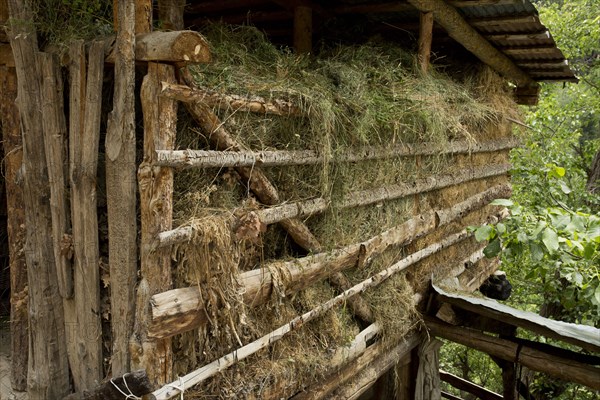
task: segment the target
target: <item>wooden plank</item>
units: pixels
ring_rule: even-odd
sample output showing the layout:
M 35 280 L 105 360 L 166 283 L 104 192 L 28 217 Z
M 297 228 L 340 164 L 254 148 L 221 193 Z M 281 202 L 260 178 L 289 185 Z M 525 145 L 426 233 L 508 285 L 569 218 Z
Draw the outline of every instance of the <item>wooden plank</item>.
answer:
M 600 368 L 549 354 L 549 353 L 518 344 L 508 340 L 495 337 L 470 329 L 450 325 L 430 317 L 426 317 L 425 322 L 432 334 L 486 353 L 504 360 L 520 364 L 533 370 L 547 374 L 566 381 L 582 384 L 596 390 L 600 390 L 600 381 L 598 377 L 600 373 Z
M 357 4 L 346 4 L 334 7 L 332 10 L 334 14 L 355 14 L 378 13 L 399 13 L 412 10 L 415 8 L 405 1 L 394 1 L 396 2 L 379 3 L 371 4 L 373 3 Z
M 74 287 L 75 309 L 77 317 L 77 334 L 74 339 L 78 344 L 78 365 L 71 365 L 71 368 L 79 368 L 81 381 L 76 383 L 76 390 L 85 390 L 93 388 L 103 377 L 102 362 L 102 335 L 100 302 L 99 249 L 96 192 L 96 182 L 99 145 L 104 57 L 103 53 L 104 43 L 99 40 L 91 44 L 89 54 L 86 89 L 84 121 L 82 131 L 69 133 L 80 136 L 70 144 L 81 146 L 78 152 L 79 158 L 71 161 L 75 167 L 71 176 L 72 207 L 72 219 L 74 254 Z
M 313 29 L 312 24 L 313 17 L 312 15 L 313 11 L 310 4 L 294 7 L 294 31 L 293 40 L 294 48 L 297 54 L 308 54 L 312 52 L 312 33 Z
M 451 400 L 463 400 L 462 398 L 451 394 L 447 392 L 441 391 L 441 398 L 443 398 Z
M 119 21 L 115 49 L 115 75 L 113 108 L 108 117 L 105 145 L 106 151 L 106 190 L 108 219 L 109 259 L 111 298 L 111 314 L 118 317 L 111 320 L 112 341 L 111 371 L 114 376 L 120 376 L 130 371 L 130 362 L 129 341 L 132 334 L 134 318 L 134 290 L 137 277 L 137 245 L 136 194 L 137 190 L 136 167 L 135 112 L 135 35 L 134 31 L 135 11 L 133 1 L 118 1 L 118 15 Z
M 420 12 L 420 24 L 418 44 L 418 60 L 422 73 L 426 74 L 430 63 L 431 49 L 433 30 L 434 17 L 432 12 Z
M 19 109 L 16 104 L 17 94 L 17 77 L 15 69 L 0 65 L 0 114 L 4 155 L 4 176 L 6 188 L 7 204 L 7 225 L 10 278 L 10 343 L 11 365 L 10 375 L 12 388 L 18 391 L 23 391 L 27 390 L 28 347 L 28 307 L 27 284 L 27 268 L 24 250 L 26 233 L 25 224 L 25 214 L 21 176 L 21 169 L 23 162 L 23 143 L 21 134 Z
M 41 107 L 41 75 L 37 56 L 38 46 L 35 33 L 31 24 L 23 24 L 17 22 L 32 20 L 32 12 L 23 1 L 15 0 L 8 0 L 11 21 L 10 40 L 14 52 L 18 89 L 18 103 L 23 141 L 23 202 L 25 209 L 26 240 L 24 250 L 28 271 L 29 327 L 28 398 L 43 400 L 61 398 L 69 393 L 69 377 L 63 309 L 56 276 L 52 240 L 51 214 L 49 201 L 50 191 L 45 154 Z
M 132 342 L 132 367 L 145 369 L 151 381 L 160 385 L 164 384 L 172 379 L 172 355 L 170 339 L 153 340 L 148 337 L 148 326 L 150 319 L 149 299 L 152 295 L 171 289 L 172 281 L 171 258 L 169 249 L 153 249 L 152 245 L 155 236 L 160 232 L 172 228 L 173 170 L 154 166 L 154 158 L 158 149 L 172 149 L 175 141 L 177 122 L 177 102 L 159 95 L 162 81 L 175 82 L 175 68 L 165 64 L 149 63 L 148 72 L 142 84 L 141 95 L 142 109 L 144 121 L 144 159 L 138 170 L 138 176 L 140 197 L 141 229 L 140 251 L 141 255 L 141 281 L 138 286 L 136 302 L 136 317 Z
M 483 35 L 487 40 L 498 41 L 503 40 L 507 41 L 538 40 L 547 40 L 551 39 L 550 31 L 544 30 L 546 31 L 531 33 L 510 33 L 488 34 Z
M 513 25 L 536 24 L 536 23 L 541 25 L 538 17 L 534 15 L 510 15 L 508 16 L 491 17 L 479 18 L 471 18 L 467 21 L 471 26 L 481 28 L 493 28 L 491 27 L 501 28 L 505 30 L 511 30 L 505 26 L 509 25 Z
M 475 384 L 469 381 L 447 372 L 440 370 L 439 372 L 441 380 L 448 383 L 452 386 L 456 388 L 471 394 L 477 397 L 482 400 L 502 400 L 504 397 L 483 387 Z
M 466 21 L 462 17 L 452 6 L 441 0 L 409 0 L 407 1 L 423 12 L 433 12 L 435 20 L 443 27 L 444 27 L 450 36 L 485 63 L 489 65 L 506 78 L 513 81 L 519 86 L 526 86 L 535 85 L 534 81 L 511 61 L 508 57 L 495 48 L 484 38 Z

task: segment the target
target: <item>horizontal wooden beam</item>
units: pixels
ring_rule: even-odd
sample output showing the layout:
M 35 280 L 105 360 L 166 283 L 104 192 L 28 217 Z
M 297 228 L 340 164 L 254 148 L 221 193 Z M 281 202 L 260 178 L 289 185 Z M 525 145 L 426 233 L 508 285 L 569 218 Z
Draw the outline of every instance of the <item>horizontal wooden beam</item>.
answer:
M 539 23 L 539 18 L 534 15 L 525 15 L 521 16 L 507 16 L 503 17 L 481 18 L 472 18 L 467 20 L 469 25 L 480 28 L 486 28 L 497 27 L 499 26 L 504 27 L 507 25 L 519 25 L 526 24 Z
M 211 59 L 209 46 L 204 37 L 197 32 L 193 31 L 171 31 L 167 32 L 157 31 L 136 35 L 136 40 L 135 55 L 136 61 L 151 61 L 171 63 L 208 63 Z M 106 61 L 110 63 L 114 63 L 116 51 L 113 38 L 108 44 L 106 52 Z
M 247 10 L 258 6 L 262 6 L 266 4 L 270 4 L 271 0 L 215 0 L 211 1 L 195 2 L 187 5 L 185 9 L 186 14 L 200 14 L 221 13 L 237 9 L 243 9 Z
M 462 391 L 467 392 L 477 397 L 482 400 L 503 400 L 503 396 L 487 389 L 474 383 L 469 381 L 447 372 L 440 370 L 439 372 L 441 380 Z
M 499 40 L 513 41 L 526 40 L 550 40 L 551 36 L 549 31 L 545 30 L 545 31 L 533 33 L 511 33 L 489 34 L 485 34 L 484 37 L 488 40 L 496 41 Z
M 447 399 L 450 400 L 463 400 L 462 398 L 454 395 L 447 392 L 441 391 L 441 398 Z
M 524 0 L 449 0 L 448 3 L 455 7 L 473 7 L 495 5 L 509 5 L 522 4 Z
M 475 330 L 451 325 L 430 317 L 425 317 L 425 323 L 431 334 L 466 346 L 483 352 L 491 356 L 497 357 L 507 361 L 520 364 L 532 370 L 544 373 L 568 382 L 573 382 L 581 384 L 596 390 L 600 390 L 600 368 L 595 367 L 575 361 L 552 355 L 548 353 L 515 343 L 511 341 L 484 334 Z
M 508 57 L 493 46 L 465 20 L 463 18 L 456 9 L 442 0 L 407 0 L 418 9 L 423 12 L 433 11 L 434 17 L 438 24 L 445 28 L 449 35 L 482 61 L 490 66 L 506 78 L 513 81 L 519 86 L 533 86 L 537 85 L 529 76 L 513 63 Z
M 559 51 L 556 46 L 548 45 L 540 46 L 532 45 L 530 46 L 506 47 L 501 48 L 501 51 L 506 54 L 518 56 L 519 55 L 525 55 L 529 58 L 536 55 L 540 53 L 555 52 Z

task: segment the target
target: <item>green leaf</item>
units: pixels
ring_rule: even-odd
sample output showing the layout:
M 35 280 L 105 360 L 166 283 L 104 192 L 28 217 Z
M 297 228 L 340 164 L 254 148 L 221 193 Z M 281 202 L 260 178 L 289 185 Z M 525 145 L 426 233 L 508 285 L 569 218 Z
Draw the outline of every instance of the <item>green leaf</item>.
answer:
M 565 183 L 561 182 L 560 185 L 561 189 L 563 193 L 568 194 L 572 192 L 572 191 Z
M 549 228 L 545 228 L 542 234 L 542 241 L 550 253 L 552 253 L 558 250 L 559 246 L 558 236 L 557 235 L 555 231 Z
M 490 203 L 492 205 L 496 205 L 501 206 L 510 207 L 514 205 L 514 203 L 512 200 L 508 199 L 496 199 Z
M 533 243 L 530 243 L 530 249 L 533 261 L 541 261 L 543 258 L 545 253 L 542 247 L 536 243 L 531 242 Z
M 554 167 L 554 171 L 559 177 L 563 177 L 564 176 L 566 172 L 565 168 L 557 166 Z
M 597 304 L 600 304 L 600 285 L 597 285 L 594 294 L 594 296 L 596 300 Z
M 592 242 L 588 242 L 584 247 L 583 254 L 584 258 L 588 260 L 591 260 L 595 254 L 596 250 L 596 247 L 594 243 Z
M 496 229 L 499 234 L 504 234 L 506 231 L 506 227 L 503 223 L 500 223 L 496 224 Z
M 500 253 L 501 249 L 501 245 L 500 240 L 499 238 L 496 238 L 490 242 L 484 249 L 483 251 L 484 255 L 488 258 L 492 258 L 496 256 Z
M 490 225 L 483 225 L 478 228 L 475 232 L 475 239 L 479 242 L 489 239 L 493 231 L 493 227 Z

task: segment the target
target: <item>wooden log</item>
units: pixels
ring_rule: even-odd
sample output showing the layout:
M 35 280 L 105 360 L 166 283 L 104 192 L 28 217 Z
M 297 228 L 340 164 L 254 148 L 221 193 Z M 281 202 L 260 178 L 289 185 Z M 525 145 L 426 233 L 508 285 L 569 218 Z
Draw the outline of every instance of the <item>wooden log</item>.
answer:
M 308 1 L 305 5 L 299 5 L 294 8 L 293 35 L 293 43 L 296 54 L 308 54 L 312 52 L 312 33 L 313 29 L 312 24 L 312 8 Z
M 93 388 L 103 378 L 102 363 L 102 337 L 100 301 L 99 249 L 96 192 L 96 183 L 100 129 L 102 90 L 104 61 L 103 56 L 103 42 L 96 41 L 91 44 L 86 83 L 83 120 L 83 130 L 70 132 L 72 139 L 70 145 L 80 147 L 69 153 L 79 156 L 70 161 L 74 168 L 71 173 L 72 220 L 74 256 L 74 287 L 75 311 L 77 323 L 73 340 L 77 341 L 77 364 L 71 365 L 71 369 L 79 369 L 79 373 L 75 374 L 80 380 L 74 382 L 77 391 Z
M 355 244 L 326 253 L 320 253 L 288 262 L 275 262 L 254 270 L 241 274 L 240 279 L 244 287 L 244 302 L 250 306 L 262 305 L 270 297 L 272 286 L 271 269 L 276 268 L 285 275 L 287 282 L 287 294 L 291 294 L 333 273 L 358 265 L 364 265 L 373 257 L 391 246 L 405 245 L 417 238 L 433 231 L 437 227 L 451 223 L 461 218 L 469 212 L 479 209 L 495 199 L 510 196 L 510 185 L 499 185 L 471 197 L 449 209 L 445 209 L 416 216 L 407 221 L 364 242 Z M 151 300 L 152 323 L 149 329 L 149 336 L 158 338 L 171 336 L 199 326 L 206 322 L 206 315 L 200 310 L 201 300 L 197 288 L 181 288 L 154 295 Z M 444 215 L 443 219 L 435 216 Z
M 502 400 L 503 396 L 500 395 L 474 383 L 447 372 L 440 370 L 439 372 L 441 380 L 460 390 L 471 394 L 482 400 Z
M 356 386 L 365 386 L 372 383 L 374 377 L 383 373 L 389 369 L 389 367 L 399 360 L 409 356 L 412 349 L 417 346 L 420 340 L 419 335 L 415 334 L 411 334 L 403 341 L 390 348 L 390 346 L 383 341 L 379 341 L 366 349 L 356 360 L 349 363 L 340 370 L 335 372 L 327 377 L 321 382 L 292 397 L 293 400 L 312 400 L 334 398 L 342 398 L 339 396 L 344 395 L 344 388 L 341 388 L 340 392 L 333 393 L 337 388 L 350 383 L 351 387 L 349 395 L 356 393 Z
M 181 378 L 179 382 L 188 387 L 200 383 L 219 372 L 244 359 L 279 340 L 291 331 L 295 330 L 337 306 L 344 303 L 348 299 L 382 283 L 399 272 L 439 251 L 463 240 L 471 235 L 464 229 L 463 231 L 450 235 L 441 241 L 428 246 L 404 258 L 396 263 L 367 279 L 355 285 L 342 293 L 296 318 L 281 327 L 246 345 Z M 179 383 L 175 382 L 152 393 L 158 398 L 156 399 L 169 399 L 179 395 L 181 391 L 173 388 Z
M 447 392 L 441 391 L 441 398 L 452 400 L 463 400 L 462 398 L 457 396 L 453 395 L 452 394 Z
M 300 108 L 288 101 L 280 100 L 274 100 L 268 101 L 261 97 L 255 96 L 251 97 L 247 97 L 236 95 L 225 94 L 201 88 L 191 88 L 185 85 L 174 84 L 163 82 L 162 87 L 161 95 L 184 102 L 198 102 L 212 108 L 215 107 L 222 110 L 243 111 L 261 114 L 267 114 L 285 116 L 301 116 L 302 112 Z
M 186 4 L 186 0 L 158 0 L 158 15 L 162 30 L 171 31 L 176 31 L 184 29 L 184 11 Z
M 172 355 L 170 339 L 153 340 L 148 337 L 148 325 L 150 318 L 149 297 L 170 289 L 172 284 L 171 256 L 169 249 L 152 249 L 152 243 L 157 234 L 172 227 L 173 169 L 154 166 L 154 158 L 157 149 L 173 149 L 177 124 L 177 104 L 173 100 L 158 96 L 161 81 L 175 81 L 175 72 L 173 67 L 167 64 L 149 63 L 148 72 L 142 84 L 141 98 L 144 121 L 144 159 L 138 170 L 141 218 L 141 282 L 138 288 L 136 303 L 136 319 L 133 338 L 131 342 L 132 366 L 145 369 L 151 381 L 160 384 L 168 382 L 172 377 Z
M 471 329 L 453 326 L 432 318 L 426 318 L 426 325 L 432 334 L 486 353 L 504 360 L 520 364 L 530 369 L 547 374 L 566 381 L 582 384 L 596 390 L 600 390 L 600 381 L 598 377 L 600 373 L 600 368 L 564 358 L 512 342 L 508 340 L 494 337 Z
M 18 88 L 17 104 L 19 108 L 23 141 L 23 202 L 25 209 L 26 240 L 24 250 L 28 270 L 29 324 L 28 397 L 34 399 L 51 399 L 60 398 L 69 393 L 69 373 L 67 357 L 62 299 L 59 292 L 52 243 L 51 211 L 49 202 L 50 194 L 46 161 L 43 144 L 44 140 L 41 107 L 41 75 L 37 57 L 38 49 L 36 34 L 31 25 L 17 22 L 32 20 L 32 12 L 23 1 L 8 0 L 11 23 L 9 37 L 14 54 Z
M 431 49 L 433 30 L 433 24 L 434 20 L 432 12 L 420 12 L 420 24 L 418 44 L 418 61 L 423 74 L 427 73 L 430 63 Z
M 452 186 L 478 179 L 501 175 L 507 172 L 510 168 L 509 163 L 499 165 L 490 165 L 475 169 L 465 169 L 452 175 L 443 175 L 415 180 L 412 185 L 404 184 L 399 184 L 368 191 L 362 191 L 351 193 L 341 200 L 337 206 L 339 209 L 368 205 L 387 200 L 391 200 Z M 325 211 L 331 207 L 331 203 L 322 197 L 308 200 L 290 203 L 263 209 L 255 212 L 258 216 L 261 222 L 267 225 L 295 218 L 305 218 Z M 186 227 L 179 227 L 174 230 L 160 233 L 153 244 L 158 248 L 188 241 L 192 232 Z M 468 203 L 462 202 L 454 207 L 447 210 L 440 210 L 438 217 L 442 219 L 451 218 L 457 213 L 465 213 L 460 211 L 459 207 L 470 207 Z
M 421 12 L 432 12 L 437 23 L 443 27 L 448 33 L 453 38 L 482 61 L 490 66 L 506 78 L 513 81 L 519 86 L 535 86 L 537 85 L 528 74 L 524 72 L 517 66 L 505 55 L 495 48 L 472 27 L 466 22 L 454 7 L 441 0 L 406 0 Z
M 107 381 L 96 387 L 90 390 L 69 395 L 63 400 L 121 400 L 124 398 L 141 398 L 145 400 L 149 400 L 154 398 L 150 395 L 153 386 L 144 370 L 139 370 L 133 372 L 124 374 L 120 376 Z
M 411 145 L 406 144 L 382 147 L 376 146 L 345 150 L 331 158 L 326 158 L 317 151 L 311 150 L 283 151 L 285 150 L 261 151 L 257 152 L 249 151 L 233 152 L 229 151 L 193 150 L 157 151 L 157 165 L 178 168 L 212 168 L 235 167 L 270 166 L 307 165 L 321 164 L 325 162 L 357 162 L 371 160 L 424 155 L 459 154 L 468 154 L 503 151 L 516 147 L 518 143 L 515 138 L 495 140 L 479 143 L 473 145 L 466 141 L 458 141 L 443 145 L 432 143 L 418 143 Z
M 18 391 L 25 391 L 27 387 L 28 349 L 28 305 L 27 268 L 24 251 L 26 231 L 21 169 L 23 161 L 23 151 L 19 111 L 15 102 L 17 98 L 17 77 L 15 69 L 0 66 L 0 114 L 4 155 L 4 176 L 6 188 L 7 204 L 7 225 L 10 278 L 10 332 L 11 342 L 10 346 L 11 362 L 10 376 L 12 388 Z
M 68 213 L 70 212 L 67 202 L 66 193 L 66 173 L 64 169 L 66 154 L 65 142 L 67 138 L 67 131 L 63 103 L 64 102 L 62 77 L 57 58 L 45 53 L 40 55 L 43 78 L 42 97 L 44 101 L 42 105 L 45 152 L 47 162 L 51 196 L 49 201 L 51 206 L 54 256 L 57 271 L 58 285 L 59 292 L 63 298 L 68 299 L 73 297 L 74 289 L 69 236 L 70 230 Z
M 132 334 L 134 319 L 134 291 L 137 278 L 137 260 L 136 177 L 135 99 L 135 35 L 134 31 L 135 9 L 133 2 L 127 1 L 118 1 L 118 29 L 115 47 L 115 80 L 113 108 L 108 117 L 105 145 L 106 149 L 106 191 L 108 219 L 109 259 L 111 298 L 111 315 L 116 317 L 111 320 L 112 341 L 111 371 L 114 376 L 120 376 L 130 370 L 129 340 Z

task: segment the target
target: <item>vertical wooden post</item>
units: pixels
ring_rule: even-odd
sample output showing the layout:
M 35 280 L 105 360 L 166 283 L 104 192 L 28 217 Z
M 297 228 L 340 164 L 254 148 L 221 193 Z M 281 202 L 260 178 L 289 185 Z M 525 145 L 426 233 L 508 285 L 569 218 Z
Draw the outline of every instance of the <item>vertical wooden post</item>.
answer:
M 434 338 L 428 339 L 426 338 L 421 344 L 418 351 L 419 359 L 418 369 L 415 386 L 415 398 L 438 400 L 441 398 L 441 391 L 439 371 L 439 352 L 442 342 Z
M 7 224 L 9 255 L 10 281 L 10 298 L 11 368 L 11 382 L 13 389 L 20 391 L 26 391 L 28 354 L 27 268 L 24 251 L 25 235 L 25 212 L 23 204 L 23 190 L 21 184 L 21 170 L 23 154 L 22 141 L 19 119 L 19 111 L 15 103 L 17 96 L 17 81 L 16 70 L 1 65 L 0 70 L 0 115 L 2 127 L 2 135 L 5 158 L 5 181 L 7 196 Z
M 171 339 L 155 340 L 148 338 L 147 332 L 150 315 L 150 296 L 163 292 L 171 288 L 171 258 L 169 249 L 152 249 L 153 242 L 157 234 L 172 228 L 173 170 L 169 168 L 155 166 L 156 150 L 173 150 L 177 123 L 177 102 L 160 95 L 162 82 L 175 82 L 174 66 L 156 63 L 149 63 L 148 72 L 142 84 L 141 98 L 144 122 L 144 159 L 138 170 L 141 217 L 141 281 L 138 288 L 136 303 L 136 319 L 132 344 L 132 367 L 146 369 L 151 382 L 163 385 L 172 379 L 172 360 Z
M 312 8 L 305 5 L 294 7 L 294 47 L 297 54 L 306 54 L 312 52 Z
M 108 119 L 106 142 L 106 177 L 109 241 L 109 261 L 111 285 L 111 319 L 113 342 L 111 361 L 112 376 L 120 376 L 130 371 L 129 341 L 133 331 L 135 288 L 137 269 L 136 170 L 135 97 L 135 7 L 132 1 L 118 0 L 118 29 L 116 43 L 114 105 Z
M 71 153 L 75 158 L 71 160 L 71 186 L 73 241 L 75 258 L 74 279 L 76 326 L 74 339 L 77 344 L 77 361 L 70 366 L 72 370 L 78 370 L 73 377 L 79 376 L 80 381 L 75 383 L 77 391 L 92 389 L 103 379 L 102 368 L 102 345 L 100 309 L 99 251 L 96 194 L 96 178 L 97 172 L 104 58 L 102 42 L 95 42 L 90 46 L 84 105 L 83 124 L 80 130 L 70 132 Z
M 426 74 L 429 67 L 431 50 L 433 24 L 434 20 L 432 12 L 420 12 L 420 26 L 418 44 L 418 59 L 421 71 Z
M 184 11 L 186 0 L 158 0 L 158 15 L 162 30 L 184 30 Z
M 152 31 L 152 27 L 153 21 L 152 17 L 153 11 L 152 4 L 152 0 L 135 0 L 135 33 L 138 34 L 143 33 L 147 33 Z M 122 2 L 127 0 L 118 0 Z M 120 18 L 119 25 L 122 21 Z M 119 13 L 121 11 L 119 8 Z
M 38 49 L 36 34 L 30 24 L 17 23 L 20 21 L 30 21 L 32 17 L 31 10 L 27 9 L 25 2 L 14 0 L 8 0 L 11 21 L 18 21 L 10 26 L 10 41 L 14 53 L 16 70 L 18 81 L 18 102 L 23 138 L 23 162 L 24 166 L 23 183 L 23 202 L 25 206 L 25 218 L 26 232 L 25 255 L 28 270 L 29 306 L 29 341 L 28 396 L 33 399 L 52 399 L 61 398 L 69 393 L 69 378 L 62 299 L 58 291 L 58 283 L 54 261 L 50 205 L 48 201 L 50 195 L 45 154 L 41 107 L 41 76 L 37 57 Z

